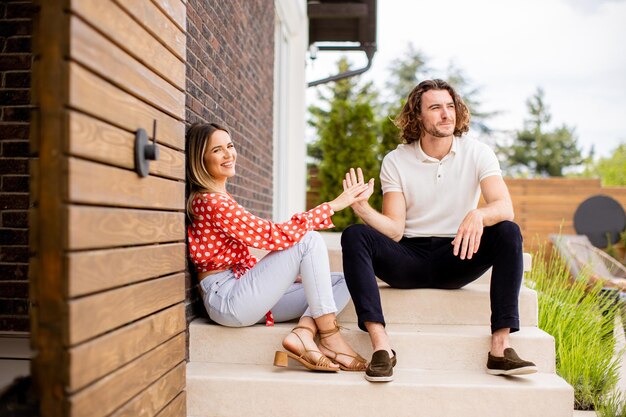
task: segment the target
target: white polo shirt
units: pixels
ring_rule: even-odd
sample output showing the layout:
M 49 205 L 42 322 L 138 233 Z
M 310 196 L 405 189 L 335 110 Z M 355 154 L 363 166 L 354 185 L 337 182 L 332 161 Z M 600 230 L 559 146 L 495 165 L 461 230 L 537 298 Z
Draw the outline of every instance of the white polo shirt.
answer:
M 441 161 L 424 153 L 419 142 L 400 145 L 384 157 L 381 170 L 380 179 L 383 192 L 403 192 L 406 203 L 406 219 L 404 236 L 409 237 L 454 237 L 463 219 L 469 211 L 477 207 L 480 196 L 480 181 L 489 176 L 502 175 L 498 159 L 493 151 L 485 144 L 469 137 L 454 138 L 450 152 Z

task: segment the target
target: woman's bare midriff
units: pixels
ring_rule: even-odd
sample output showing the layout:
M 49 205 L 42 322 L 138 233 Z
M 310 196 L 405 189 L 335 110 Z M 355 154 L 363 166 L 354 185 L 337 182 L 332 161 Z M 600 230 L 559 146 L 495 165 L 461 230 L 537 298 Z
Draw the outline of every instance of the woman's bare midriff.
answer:
M 229 270 L 231 268 L 225 268 L 227 269 L 215 270 L 202 272 L 198 273 L 198 281 L 200 282 L 205 278 L 208 276 L 212 275 Z

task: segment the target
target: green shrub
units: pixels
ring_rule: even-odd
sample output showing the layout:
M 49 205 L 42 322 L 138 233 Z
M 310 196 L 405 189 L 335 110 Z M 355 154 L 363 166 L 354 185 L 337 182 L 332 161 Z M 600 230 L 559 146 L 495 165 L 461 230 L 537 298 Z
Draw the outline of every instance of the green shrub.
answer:
M 626 417 L 626 392 L 615 392 L 614 394 L 606 397 L 604 402 L 598 406 L 597 413 L 599 417 Z
M 590 287 L 583 276 L 575 281 L 571 279 L 566 262 L 553 251 L 548 257 L 544 257 L 544 250 L 540 249 L 533 257 L 533 267 L 527 276 L 527 285 L 537 291 L 539 306 L 539 327 L 555 337 L 557 373 L 573 386 L 575 393 L 575 408 L 581 410 L 591 410 L 601 408 L 603 404 L 609 401 L 619 377 L 619 360 L 614 360 L 615 339 L 613 335 L 613 328 L 618 307 L 614 297 L 608 296 L 599 285 Z

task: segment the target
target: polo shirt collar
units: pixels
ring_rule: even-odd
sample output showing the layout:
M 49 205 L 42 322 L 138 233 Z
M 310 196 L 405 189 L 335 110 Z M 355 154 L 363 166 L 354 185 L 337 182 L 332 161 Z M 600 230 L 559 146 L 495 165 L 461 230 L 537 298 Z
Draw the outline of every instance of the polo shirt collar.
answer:
M 421 146 L 421 141 L 417 141 L 416 151 L 416 155 L 419 160 L 423 162 L 439 162 L 439 160 L 428 155 L 424 152 Z M 449 152 L 442 160 L 447 158 L 451 154 L 457 154 L 458 146 L 457 141 L 460 139 L 454 136 L 451 148 Z

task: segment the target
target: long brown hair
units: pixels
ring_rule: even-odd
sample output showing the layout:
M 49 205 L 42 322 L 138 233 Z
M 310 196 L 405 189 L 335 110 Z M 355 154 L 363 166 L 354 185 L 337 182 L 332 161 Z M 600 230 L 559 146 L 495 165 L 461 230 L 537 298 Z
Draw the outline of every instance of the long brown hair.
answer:
M 216 187 L 215 180 L 209 173 L 204 163 L 204 157 L 210 138 L 216 130 L 221 130 L 230 134 L 227 128 L 215 123 L 196 123 L 188 128 L 186 135 L 186 166 L 188 193 L 187 205 L 186 206 L 188 216 L 192 220 L 198 218 L 192 211 L 192 203 L 197 194 L 206 193 L 219 192 Z
M 422 81 L 409 94 L 407 100 L 400 113 L 394 121 L 395 125 L 401 130 L 400 135 L 403 141 L 408 144 L 419 141 L 424 133 L 423 125 L 419 117 L 421 113 L 422 96 L 426 91 L 433 90 L 444 90 L 448 91 L 453 100 L 455 106 L 456 118 L 455 128 L 453 135 L 458 137 L 469 130 L 470 118 L 470 112 L 463 100 L 448 83 L 440 79 Z

